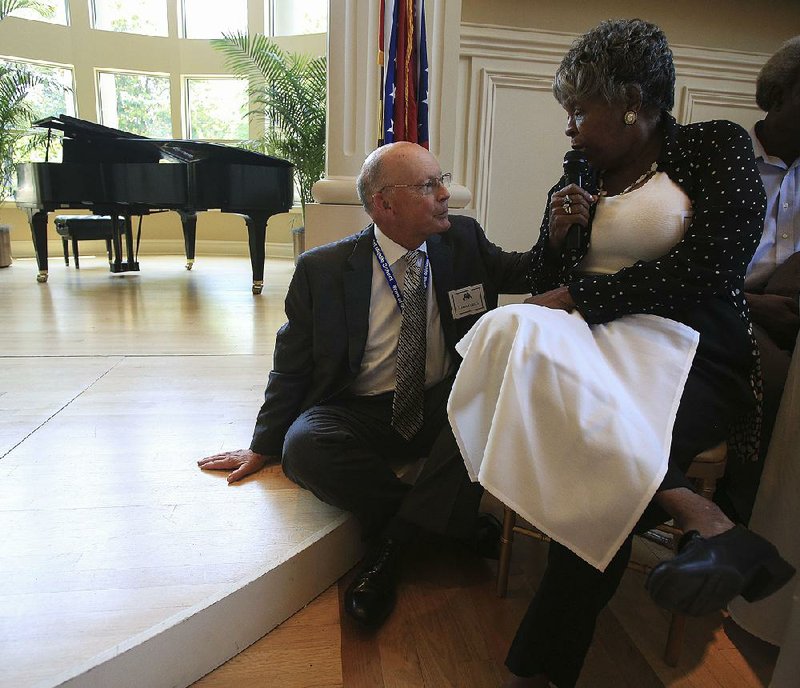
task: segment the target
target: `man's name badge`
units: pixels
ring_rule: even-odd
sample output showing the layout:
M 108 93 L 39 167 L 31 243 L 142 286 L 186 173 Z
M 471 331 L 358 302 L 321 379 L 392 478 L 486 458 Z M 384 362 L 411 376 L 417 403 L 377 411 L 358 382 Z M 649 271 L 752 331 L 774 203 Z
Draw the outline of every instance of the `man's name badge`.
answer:
M 453 290 L 448 293 L 451 305 L 453 319 L 457 319 L 471 315 L 483 313 L 487 311 L 483 285 L 479 284 L 459 289 Z

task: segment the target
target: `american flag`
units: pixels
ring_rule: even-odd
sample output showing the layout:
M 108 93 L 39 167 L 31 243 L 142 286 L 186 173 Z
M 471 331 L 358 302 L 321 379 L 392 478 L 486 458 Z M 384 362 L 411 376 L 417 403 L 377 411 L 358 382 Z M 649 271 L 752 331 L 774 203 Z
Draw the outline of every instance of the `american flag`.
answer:
M 382 139 L 379 144 L 402 140 L 415 142 L 427 148 L 429 144 L 428 121 L 428 66 L 425 21 L 424 0 L 381 0 L 381 23 L 379 35 L 379 62 L 383 67 L 385 54 L 385 75 L 382 86 Z M 391 14 L 386 13 L 387 6 L 391 8 Z M 388 30 L 388 48 L 385 42 Z

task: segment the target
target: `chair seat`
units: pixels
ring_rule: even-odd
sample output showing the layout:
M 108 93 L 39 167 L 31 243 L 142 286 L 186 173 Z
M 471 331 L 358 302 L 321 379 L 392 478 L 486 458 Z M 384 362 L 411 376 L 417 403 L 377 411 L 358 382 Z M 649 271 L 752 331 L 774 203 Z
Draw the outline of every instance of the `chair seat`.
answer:
M 725 464 L 727 457 L 727 442 L 723 441 L 711 448 L 701 452 L 695 456 L 689 469 L 687 475 L 692 472 L 696 465 L 701 464 Z

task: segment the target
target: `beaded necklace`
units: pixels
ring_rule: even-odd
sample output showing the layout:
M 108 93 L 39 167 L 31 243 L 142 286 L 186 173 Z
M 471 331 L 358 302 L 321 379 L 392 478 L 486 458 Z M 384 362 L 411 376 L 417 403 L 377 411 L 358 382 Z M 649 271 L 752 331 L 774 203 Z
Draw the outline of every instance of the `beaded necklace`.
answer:
M 644 184 L 647 181 L 658 171 L 657 161 L 655 161 L 648 170 L 639 177 L 631 184 L 624 189 L 619 195 L 625 194 Z M 598 191 L 598 196 L 607 196 L 607 192 L 603 187 L 603 179 L 601 175 L 599 180 Z

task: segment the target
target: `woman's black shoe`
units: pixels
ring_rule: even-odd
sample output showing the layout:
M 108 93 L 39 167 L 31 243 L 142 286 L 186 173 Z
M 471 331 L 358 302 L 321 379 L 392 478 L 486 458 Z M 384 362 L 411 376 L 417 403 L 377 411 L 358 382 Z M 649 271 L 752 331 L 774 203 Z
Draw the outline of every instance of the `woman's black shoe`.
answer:
M 681 539 L 678 553 L 674 558 L 660 563 L 650 572 L 645 585 L 652 598 L 662 607 L 688 615 L 698 616 L 723 609 L 739 594 L 751 603 L 774 593 L 789 581 L 795 573 L 794 567 L 784 560 L 773 545 L 762 537 L 742 526 L 738 525 L 724 533 L 710 538 L 702 538 L 697 531 L 688 531 Z

